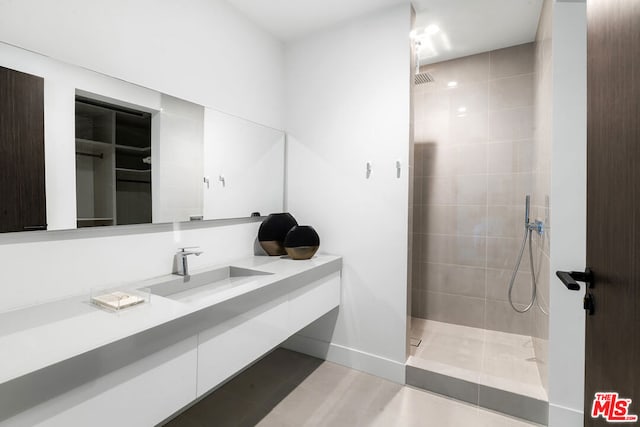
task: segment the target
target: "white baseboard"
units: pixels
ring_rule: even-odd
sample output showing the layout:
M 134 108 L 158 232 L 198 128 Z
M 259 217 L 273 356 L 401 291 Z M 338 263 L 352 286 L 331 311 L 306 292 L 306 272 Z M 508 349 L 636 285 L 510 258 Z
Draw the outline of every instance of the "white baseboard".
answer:
M 391 381 L 401 384 L 405 384 L 405 364 L 365 352 L 333 343 L 323 341 L 297 334 L 295 334 L 281 345 L 284 348 L 306 354 L 351 368 L 384 378 Z
M 549 405 L 549 420 L 548 427 L 582 427 L 584 424 L 584 412 L 551 403 Z

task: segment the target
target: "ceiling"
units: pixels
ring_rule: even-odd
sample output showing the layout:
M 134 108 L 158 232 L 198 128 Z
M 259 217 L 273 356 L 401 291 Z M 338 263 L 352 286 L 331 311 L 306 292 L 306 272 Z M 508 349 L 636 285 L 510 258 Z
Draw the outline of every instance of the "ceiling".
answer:
M 535 36 L 543 0 L 413 0 L 412 2 L 417 13 L 415 27 L 421 40 L 420 63 L 426 64 L 532 41 Z M 251 20 L 282 41 L 287 42 L 303 37 L 311 33 L 364 14 L 395 5 L 406 4 L 405 0 L 226 0 Z
M 543 0 L 417 0 L 413 2 L 417 12 L 415 27 L 418 37 L 422 40 L 420 52 L 420 64 L 426 64 L 534 41 Z
M 294 40 L 316 31 L 360 15 L 393 5 L 409 3 L 405 0 L 226 0 L 255 23 L 285 42 Z

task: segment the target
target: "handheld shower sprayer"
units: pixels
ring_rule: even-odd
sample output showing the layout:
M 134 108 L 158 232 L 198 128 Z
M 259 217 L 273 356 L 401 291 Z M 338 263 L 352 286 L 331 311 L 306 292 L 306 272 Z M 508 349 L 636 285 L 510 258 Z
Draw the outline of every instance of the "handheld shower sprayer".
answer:
M 517 261 L 513 270 L 508 289 L 508 299 L 510 304 L 514 310 L 520 313 L 524 313 L 530 310 L 537 301 L 537 286 L 534 268 L 532 241 L 532 233 L 535 229 L 540 236 L 544 233 L 544 225 L 542 221 L 537 220 L 533 222 L 530 221 L 530 195 L 526 195 L 525 200 L 525 217 L 524 226 L 525 230 Z M 530 300 L 526 305 L 524 309 L 520 309 L 514 304 L 512 296 L 515 281 L 521 262 L 527 240 L 529 241 L 529 252 L 531 279 L 531 296 Z M 544 311 L 538 301 L 538 305 L 543 312 Z

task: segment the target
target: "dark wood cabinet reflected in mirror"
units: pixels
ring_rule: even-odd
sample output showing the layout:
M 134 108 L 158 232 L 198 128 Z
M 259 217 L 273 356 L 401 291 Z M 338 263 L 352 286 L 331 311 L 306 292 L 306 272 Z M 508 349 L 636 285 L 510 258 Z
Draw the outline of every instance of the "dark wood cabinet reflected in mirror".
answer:
M 39 77 L 9 69 L 0 67 L 0 232 L 43 230 L 47 229 L 46 212 L 44 133 L 44 80 Z

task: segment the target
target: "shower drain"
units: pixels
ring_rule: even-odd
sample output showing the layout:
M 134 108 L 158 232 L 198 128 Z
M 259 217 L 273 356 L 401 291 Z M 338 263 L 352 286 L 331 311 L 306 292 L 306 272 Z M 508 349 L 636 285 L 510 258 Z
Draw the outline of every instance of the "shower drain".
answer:
M 421 339 L 417 338 L 410 337 L 410 345 L 414 347 L 419 347 L 422 341 Z

